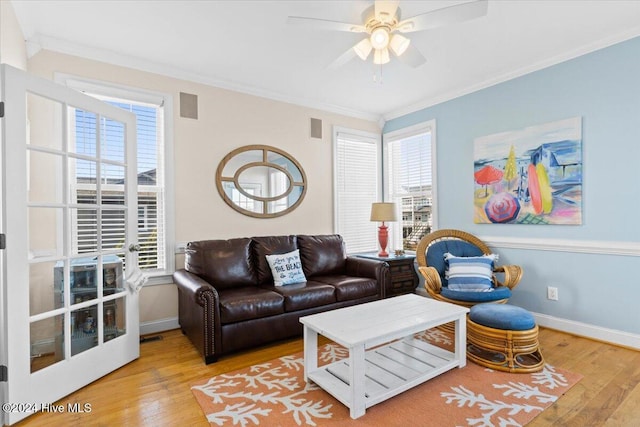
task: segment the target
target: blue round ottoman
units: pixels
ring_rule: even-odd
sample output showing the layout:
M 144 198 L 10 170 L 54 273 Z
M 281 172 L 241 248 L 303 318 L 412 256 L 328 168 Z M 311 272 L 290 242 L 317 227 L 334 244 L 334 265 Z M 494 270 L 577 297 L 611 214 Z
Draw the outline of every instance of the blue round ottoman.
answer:
M 480 365 L 496 370 L 517 373 L 527 373 L 540 371 L 544 365 L 544 360 L 539 348 L 538 337 L 538 328 L 532 315 L 525 309 L 511 305 L 485 303 L 472 306 L 467 321 L 467 357 L 472 361 Z

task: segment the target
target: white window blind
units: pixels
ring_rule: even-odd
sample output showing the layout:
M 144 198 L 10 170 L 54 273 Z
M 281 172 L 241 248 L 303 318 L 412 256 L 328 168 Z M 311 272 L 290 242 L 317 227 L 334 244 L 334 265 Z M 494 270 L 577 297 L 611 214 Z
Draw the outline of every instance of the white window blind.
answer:
M 377 224 L 370 221 L 371 204 L 380 201 L 379 194 L 381 180 L 380 175 L 380 140 L 379 135 L 369 134 L 345 130 L 335 130 L 334 135 L 334 180 L 335 202 L 335 227 L 338 234 L 342 235 L 349 253 L 363 252 L 377 250 Z
M 421 238 L 432 230 L 433 226 L 434 199 L 432 143 L 432 130 L 430 126 L 422 125 L 395 135 L 385 136 L 384 162 L 385 166 L 385 200 L 396 203 L 400 211 L 402 219 L 390 225 L 392 247 L 414 250 Z

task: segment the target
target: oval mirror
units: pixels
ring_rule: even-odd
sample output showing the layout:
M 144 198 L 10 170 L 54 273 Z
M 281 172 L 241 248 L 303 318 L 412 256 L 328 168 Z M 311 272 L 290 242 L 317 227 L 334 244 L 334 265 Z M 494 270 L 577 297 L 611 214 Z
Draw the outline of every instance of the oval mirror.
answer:
M 268 218 L 280 216 L 290 212 L 300 204 L 306 192 L 306 176 L 300 164 L 291 156 L 287 153 L 274 147 L 262 145 L 251 145 L 238 148 L 225 156 L 219 165 L 216 174 L 216 185 L 220 194 L 228 205 L 240 213 L 253 217 Z

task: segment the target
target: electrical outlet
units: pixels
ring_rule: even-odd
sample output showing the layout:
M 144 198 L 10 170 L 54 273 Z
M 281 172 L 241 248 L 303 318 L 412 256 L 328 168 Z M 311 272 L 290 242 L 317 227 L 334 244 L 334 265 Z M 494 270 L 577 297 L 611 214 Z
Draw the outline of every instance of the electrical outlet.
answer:
M 548 287 L 547 290 L 547 298 L 550 300 L 558 301 L 558 288 L 554 287 Z

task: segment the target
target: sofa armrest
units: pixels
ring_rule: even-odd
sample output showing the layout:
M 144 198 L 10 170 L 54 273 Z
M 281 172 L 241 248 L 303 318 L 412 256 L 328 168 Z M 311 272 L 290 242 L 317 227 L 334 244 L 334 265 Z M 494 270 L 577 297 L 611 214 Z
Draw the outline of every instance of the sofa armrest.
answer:
M 221 353 L 221 334 L 220 313 L 218 292 L 211 284 L 200 277 L 181 268 L 173 274 L 173 279 L 178 288 L 179 322 L 182 332 L 188 337 L 204 357 L 205 363 L 211 363 L 217 360 L 217 355 Z
M 349 256 L 346 260 L 346 274 L 355 277 L 364 277 L 376 279 L 380 290 L 380 298 L 386 298 L 386 290 L 390 283 L 390 272 L 388 262 L 371 259 Z

